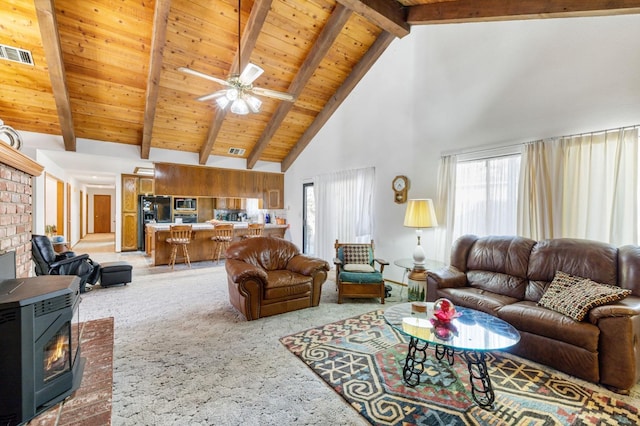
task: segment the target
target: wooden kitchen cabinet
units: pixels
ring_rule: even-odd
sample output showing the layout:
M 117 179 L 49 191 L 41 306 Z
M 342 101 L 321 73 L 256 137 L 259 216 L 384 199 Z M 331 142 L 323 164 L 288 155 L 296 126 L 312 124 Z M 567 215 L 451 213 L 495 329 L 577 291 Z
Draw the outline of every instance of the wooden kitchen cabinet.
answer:
M 139 186 L 138 194 L 143 195 L 153 195 L 154 193 L 154 179 L 152 178 L 144 177 L 140 177 L 139 179 L 139 183 L 138 188 Z
M 130 251 L 137 250 L 138 246 L 138 199 L 139 177 L 134 175 L 122 175 L 122 220 L 121 251 Z
M 122 251 L 128 250 L 129 251 L 133 250 L 137 250 L 137 240 L 138 216 L 136 212 L 132 213 L 131 212 L 127 213 L 123 213 L 122 218 L 122 242 L 121 247 Z
M 215 209 L 232 210 L 239 210 L 246 209 L 246 200 L 243 198 L 216 198 L 215 205 Z
M 265 204 L 267 209 L 284 209 L 284 203 L 281 196 L 281 191 L 278 189 L 267 189 L 265 192 L 264 206 Z
M 138 178 L 137 176 L 127 175 L 122 175 L 122 212 L 137 212 Z
M 264 208 L 283 208 L 284 200 L 284 174 L 280 173 L 225 169 L 202 166 L 191 166 L 166 163 L 155 163 L 154 189 L 156 194 L 165 194 L 177 196 L 229 198 L 258 198 L 263 200 L 266 206 L 270 198 L 273 206 Z

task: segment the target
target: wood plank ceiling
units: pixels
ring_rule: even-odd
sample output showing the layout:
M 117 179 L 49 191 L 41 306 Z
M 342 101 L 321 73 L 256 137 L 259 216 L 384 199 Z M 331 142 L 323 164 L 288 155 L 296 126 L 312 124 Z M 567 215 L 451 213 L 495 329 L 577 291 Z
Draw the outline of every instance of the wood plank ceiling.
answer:
M 497 20 L 640 13 L 640 0 L 563 0 L 555 1 L 435 0 L 242 0 L 239 17 L 237 0 L 4 0 L 0 10 L 0 44 L 32 52 L 34 66 L 6 60 L 0 61 L 0 118 L 15 129 L 63 136 L 66 150 L 75 151 L 77 137 L 140 146 L 140 157 L 147 160 L 154 147 L 197 153 L 201 165 L 212 155 L 229 156 L 231 148 L 243 149 L 249 170 L 259 161 L 277 162 L 285 172 L 392 41 L 408 35 L 411 25 Z M 195 98 L 221 89 L 218 83 L 177 71 L 178 67 L 187 67 L 224 79 L 238 70 L 238 45 L 240 41 L 242 67 L 250 61 L 265 69 L 254 85 L 295 95 L 294 103 L 264 97 L 260 113 L 241 116 L 218 109 L 215 102 L 199 102 Z M 12 50 L 1 52 L 11 57 Z M 242 28 L 238 35 L 238 18 Z

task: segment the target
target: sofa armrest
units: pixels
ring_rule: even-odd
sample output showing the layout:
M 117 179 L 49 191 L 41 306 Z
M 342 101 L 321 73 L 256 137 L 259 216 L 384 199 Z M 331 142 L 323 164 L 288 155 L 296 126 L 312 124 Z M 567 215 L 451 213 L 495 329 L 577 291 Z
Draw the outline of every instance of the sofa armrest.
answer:
M 608 317 L 630 317 L 636 315 L 640 315 L 640 297 L 634 296 L 629 296 L 624 299 L 617 302 L 596 307 L 590 310 L 588 315 L 589 321 L 593 324 L 597 324 L 600 319 Z
M 256 278 L 265 284 L 267 281 L 267 273 L 263 269 L 248 263 L 234 259 L 226 259 L 225 264 L 226 271 L 228 276 L 233 282 L 238 283 L 247 279 Z
M 460 271 L 456 267 L 451 266 L 441 269 L 428 272 L 428 279 L 433 281 L 437 286 L 437 288 L 450 288 L 463 287 L 467 286 L 467 278 L 466 274 Z
M 600 331 L 598 347 L 600 371 L 600 383 L 619 393 L 628 394 L 630 389 L 640 380 L 640 359 L 637 354 L 638 342 L 640 342 L 640 296 L 630 296 L 620 301 L 610 305 L 593 308 L 589 315 L 589 320 L 596 323 Z
M 308 256 L 304 255 L 297 255 L 292 257 L 287 264 L 287 270 L 301 274 L 307 276 L 311 276 L 317 271 L 330 271 L 330 265 L 325 261 L 321 259 Z
M 438 270 L 428 271 L 427 276 L 427 302 L 434 302 L 438 297 L 438 289 L 446 288 L 467 287 L 467 279 L 466 274 L 458 270 L 457 267 L 449 266 Z

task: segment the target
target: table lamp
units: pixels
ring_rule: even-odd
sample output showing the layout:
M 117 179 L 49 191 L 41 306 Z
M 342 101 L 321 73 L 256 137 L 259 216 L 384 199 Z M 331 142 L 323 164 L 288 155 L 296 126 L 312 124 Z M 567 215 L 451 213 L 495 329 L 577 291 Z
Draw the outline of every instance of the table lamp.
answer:
M 428 228 L 437 226 L 437 220 L 432 200 L 430 199 L 410 199 L 408 202 L 404 222 L 404 227 L 409 227 L 416 228 L 417 241 L 417 245 L 413 251 L 414 269 L 418 271 L 425 270 L 425 253 L 420 243 L 423 228 Z

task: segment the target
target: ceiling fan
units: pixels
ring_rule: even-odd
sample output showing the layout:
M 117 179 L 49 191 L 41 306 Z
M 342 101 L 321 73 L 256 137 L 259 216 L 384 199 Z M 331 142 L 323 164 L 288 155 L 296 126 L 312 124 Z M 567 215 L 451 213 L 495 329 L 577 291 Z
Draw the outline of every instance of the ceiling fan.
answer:
M 244 69 L 241 74 L 234 74 L 224 80 L 187 67 L 179 67 L 177 70 L 212 81 L 227 87 L 223 89 L 197 98 L 198 101 L 206 101 L 214 98 L 219 107 L 224 110 L 230 104 L 230 111 L 240 115 L 247 115 L 249 112 L 258 113 L 263 102 L 252 94 L 264 96 L 286 101 L 294 101 L 294 96 L 288 93 L 253 86 L 253 82 L 265 71 L 262 68 L 250 62 Z M 241 26 L 241 0 L 238 0 L 238 70 L 241 70 L 241 42 L 240 38 Z

